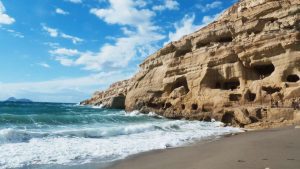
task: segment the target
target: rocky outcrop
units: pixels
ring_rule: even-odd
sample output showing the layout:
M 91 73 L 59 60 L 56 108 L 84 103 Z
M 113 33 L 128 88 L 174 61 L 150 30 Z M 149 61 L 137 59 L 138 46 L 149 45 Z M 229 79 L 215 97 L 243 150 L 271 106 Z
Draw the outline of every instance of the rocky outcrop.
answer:
M 125 109 L 125 101 L 128 90 L 128 86 L 130 85 L 130 80 L 123 80 L 125 81 L 120 81 L 113 84 L 107 90 L 103 91 L 99 91 L 95 92 L 91 99 L 86 100 L 80 103 L 82 105 L 89 105 L 100 106 L 104 108 L 117 109 Z
M 170 43 L 146 59 L 140 66 L 140 71 L 131 79 L 122 85 L 115 87 L 111 86 L 107 91 L 98 93 L 93 96 L 92 103 L 103 103 L 106 97 L 114 97 L 120 93 L 115 91 L 122 89 L 122 95 L 126 96 L 125 105 L 126 111 L 138 110 L 145 112 L 155 112 L 170 118 L 182 118 L 204 120 L 216 119 L 231 124 L 243 126 L 260 121 L 268 120 L 268 115 L 272 113 L 271 104 L 277 107 L 290 107 L 294 99 L 299 99 L 300 93 L 300 0 L 242 0 L 226 11 L 214 22 L 196 32 L 184 37 L 178 41 Z

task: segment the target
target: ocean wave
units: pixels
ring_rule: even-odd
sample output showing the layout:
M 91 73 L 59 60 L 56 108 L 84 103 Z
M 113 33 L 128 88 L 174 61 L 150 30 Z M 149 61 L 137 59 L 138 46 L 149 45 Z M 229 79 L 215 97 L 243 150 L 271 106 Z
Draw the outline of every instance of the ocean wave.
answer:
M 12 143 L 27 142 L 31 139 L 34 138 L 39 138 L 46 137 L 48 135 L 47 133 L 31 132 L 24 130 L 20 130 L 9 128 L 8 129 L 4 129 L 0 130 L 0 144 L 8 143 Z
M 158 123 L 158 122 L 153 125 L 148 124 L 144 125 L 140 124 L 122 129 L 106 131 L 106 133 L 92 133 L 96 131 L 89 130 L 91 131 L 93 136 L 105 135 L 109 137 L 100 138 L 96 139 L 88 137 L 64 137 L 67 135 L 85 135 L 88 130 L 81 130 L 60 131 L 55 133 L 62 137 L 47 137 L 39 138 L 40 132 L 37 137 L 33 138 L 26 142 L 0 144 L 0 166 L 7 168 L 24 167 L 24 165 L 36 165 L 51 164 L 74 165 L 88 163 L 92 162 L 93 160 L 106 162 L 124 158 L 129 155 L 152 150 L 181 146 L 192 141 L 210 138 L 215 138 L 225 134 L 240 132 L 241 130 L 229 127 L 221 127 L 216 123 L 195 122 L 185 121 L 165 121 Z M 28 134 L 23 133 L 23 137 Z
M 125 111 L 101 109 L 68 105 L 46 103 L 48 104 L 34 104 L 16 107 L 16 105 L 12 105 L 8 108 L 0 107 L 0 168 L 29 168 L 33 165 L 72 165 L 83 164 L 91 162 L 106 162 L 124 158 L 129 155 L 152 150 L 181 146 L 199 139 L 216 138 L 225 134 L 240 132 L 240 129 L 228 127 L 222 127 L 222 123 L 218 122 L 206 122 L 179 120 L 169 120 L 154 113 L 144 114 L 137 111 L 130 113 L 125 113 Z
M 180 129 L 185 127 L 190 123 L 185 121 L 167 121 L 165 122 L 154 123 L 138 124 L 131 125 L 112 127 L 114 126 L 104 127 L 99 126 L 95 128 L 83 128 L 85 129 L 78 128 L 62 129 L 50 131 L 35 131 L 16 129 L 8 128 L 10 129 L 4 129 L 0 130 L 0 143 L 4 144 L 5 143 L 10 143 L 27 142 L 31 139 L 35 138 L 52 137 L 68 137 L 95 138 L 114 137 L 124 135 L 129 135 L 154 131 L 164 131 L 164 132 L 180 130 Z

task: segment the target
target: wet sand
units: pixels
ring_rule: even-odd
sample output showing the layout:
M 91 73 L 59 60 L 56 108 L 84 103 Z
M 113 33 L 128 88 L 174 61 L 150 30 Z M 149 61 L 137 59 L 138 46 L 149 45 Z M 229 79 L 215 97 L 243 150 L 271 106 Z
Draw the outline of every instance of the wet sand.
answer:
M 114 163 L 106 169 L 300 169 L 300 129 L 294 126 L 285 128 L 248 132 L 233 136 L 222 138 L 216 141 L 205 143 L 201 142 L 185 147 L 164 150 L 154 151 L 132 156 L 124 160 L 118 161 Z

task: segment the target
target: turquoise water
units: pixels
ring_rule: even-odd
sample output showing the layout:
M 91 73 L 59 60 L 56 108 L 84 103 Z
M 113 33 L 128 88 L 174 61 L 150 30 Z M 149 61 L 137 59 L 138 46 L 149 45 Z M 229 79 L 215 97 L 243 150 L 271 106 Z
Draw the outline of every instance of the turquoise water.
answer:
M 37 165 L 42 166 L 57 165 L 75 167 L 83 164 L 98 163 L 100 164 L 124 158 L 130 155 L 142 152 L 158 149 L 162 149 L 181 146 L 196 140 L 216 138 L 222 135 L 241 131 L 239 129 L 227 127 L 222 127 L 220 122 L 209 123 L 196 121 L 176 120 L 169 120 L 151 113 L 146 116 L 137 112 L 127 113 L 121 110 L 114 110 L 102 109 L 98 107 L 85 107 L 72 104 L 38 103 L 0 103 L 0 168 L 30 168 Z

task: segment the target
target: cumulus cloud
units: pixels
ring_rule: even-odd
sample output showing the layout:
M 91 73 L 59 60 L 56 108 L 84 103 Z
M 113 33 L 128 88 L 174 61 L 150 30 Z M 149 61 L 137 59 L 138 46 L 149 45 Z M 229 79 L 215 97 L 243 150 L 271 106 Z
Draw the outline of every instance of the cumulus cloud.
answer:
M 178 22 L 177 21 L 174 25 L 175 29 L 175 32 L 170 32 L 168 38 L 169 36 L 169 40 L 165 43 L 165 45 L 170 42 L 172 41 L 176 41 L 183 37 L 185 35 L 192 33 L 201 28 L 207 25 L 215 20 L 219 17 L 222 12 L 211 16 L 204 16 L 201 23 L 197 25 L 198 24 L 194 24 L 195 18 L 195 14 L 191 15 L 185 15 L 183 19 Z
M 46 25 L 42 25 L 43 30 L 46 31 L 49 35 L 49 36 L 57 38 L 55 37 L 58 37 L 66 39 L 71 40 L 73 44 L 76 44 L 80 42 L 83 42 L 84 40 L 78 37 L 69 35 L 59 31 L 58 29 L 47 27 Z
M 15 21 L 15 19 L 6 14 L 6 10 L 2 2 L 0 0 L 0 25 L 9 25 L 14 23 Z
M 206 12 L 213 9 L 220 8 L 221 8 L 223 3 L 220 1 L 214 1 L 214 2 L 207 4 L 204 5 L 200 4 L 199 4 L 195 6 L 203 12 Z
M 154 5 L 152 9 L 157 11 L 170 10 L 178 10 L 179 8 L 179 3 L 177 1 L 173 0 L 165 0 L 164 3 L 165 4 L 155 6 Z
M 56 8 L 55 11 L 57 14 L 66 15 L 68 15 L 70 13 L 60 8 Z
M 111 24 L 127 25 L 131 25 L 132 26 L 149 22 L 151 18 L 155 15 L 155 13 L 147 9 L 137 9 L 136 7 L 140 5 L 140 1 L 126 0 L 109 0 L 110 6 L 109 8 L 103 9 L 94 8 L 90 10 L 90 12 L 106 22 L 106 23 Z
M 90 10 L 90 12 L 108 24 L 115 24 L 120 25 L 124 35 L 118 38 L 114 38 L 114 42 L 103 45 L 98 52 L 86 51 L 82 51 L 77 55 L 73 57 L 65 56 L 55 57 L 62 64 L 68 66 L 82 66 L 84 69 L 93 71 L 110 70 L 118 68 L 126 67 L 133 58 L 140 58 L 145 57 L 156 50 L 158 48 L 157 43 L 158 42 L 166 37 L 159 33 L 159 27 L 154 24 L 152 20 L 155 14 L 152 10 L 142 8 L 142 1 L 124 0 L 108 0 L 109 6 L 108 8 L 94 8 Z
M 189 34 L 190 33 L 194 32 L 202 26 L 198 25 L 194 25 L 195 16 L 194 14 L 192 15 L 185 15 L 183 19 L 180 21 L 174 24 L 175 30 L 175 32 L 170 32 L 169 35 L 169 41 L 167 43 L 171 42 L 172 41 L 176 41 L 178 40 L 185 35 Z
M 73 58 L 69 58 L 72 57 L 79 55 L 81 53 L 78 50 L 74 49 L 60 48 L 58 48 L 54 50 L 50 50 L 49 53 L 54 56 L 55 60 L 61 62 L 59 63 L 65 66 L 71 66 L 75 64 L 73 60 L 75 59 Z

